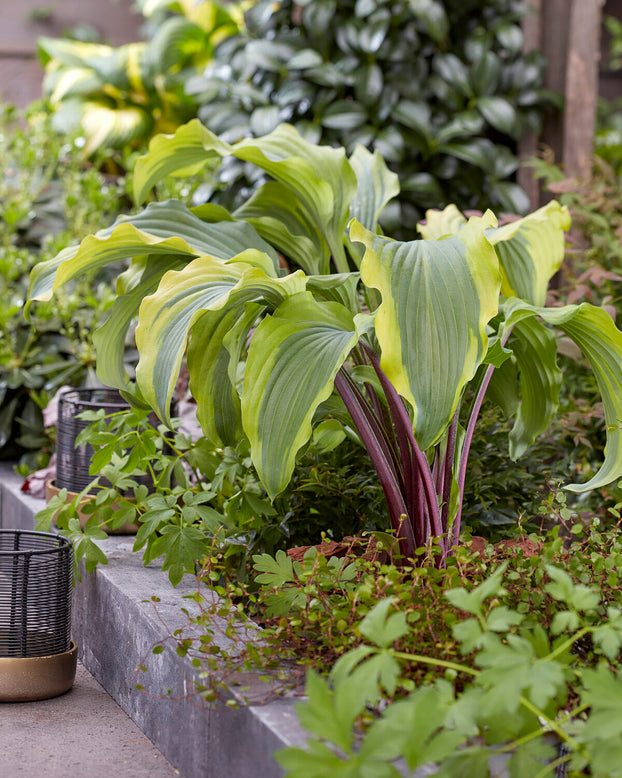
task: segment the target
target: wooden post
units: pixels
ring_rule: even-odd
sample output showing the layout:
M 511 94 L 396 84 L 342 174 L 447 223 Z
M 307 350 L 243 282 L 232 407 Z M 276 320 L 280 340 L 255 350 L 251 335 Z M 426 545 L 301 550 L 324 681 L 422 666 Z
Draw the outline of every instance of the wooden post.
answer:
M 562 164 L 568 176 L 586 180 L 591 176 L 596 110 L 599 88 L 600 37 L 603 0 L 527 0 L 534 12 L 524 20 L 524 51 L 541 50 L 547 59 L 544 86 L 561 94 L 565 101 L 564 110 L 552 113 L 545 119 L 540 137 L 528 136 L 522 140 L 519 149 L 520 159 L 524 161 L 537 153 L 539 146 L 546 146 L 552 150 L 555 162 Z M 518 174 L 518 182 L 527 191 L 533 209 L 550 197 L 540 192 L 529 168 L 522 167 Z
M 600 37 L 602 7 L 605 0 L 573 0 L 570 17 L 569 39 L 565 89 L 566 99 L 564 125 L 563 162 L 567 175 L 583 180 L 589 180 L 592 172 L 596 111 L 599 87 Z
M 538 154 L 538 137 L 535 132 L 530 132 L 519 141 L 519 156 L 521 164 L 517 174 L 517 182 L 525 191 L 529 198 L 532 210 L 538 206 L 540 198 L 540 191 L 538 182 L 533 175 L 532 169 L 522 164 Z M 524 53 L 540 49 L 542 37 L 542 0 L 528 0 L 530 11 L 523 21 L 523 34 L 524 38 L 523 47 Z

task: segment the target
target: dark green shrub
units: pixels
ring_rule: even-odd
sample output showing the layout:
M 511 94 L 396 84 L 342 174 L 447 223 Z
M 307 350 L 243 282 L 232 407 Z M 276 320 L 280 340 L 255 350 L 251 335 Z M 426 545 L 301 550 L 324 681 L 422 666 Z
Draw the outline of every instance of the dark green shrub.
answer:
M 455 203 L 461 208 L 491 208 L 523 213 L 529 205 L 525 194 L 511 179 L 517 168 L 516 143 L 526 131 L 539 129 L 542 112 L 550 97 L 541 89 L 543 61 L 538 52 L 523 56 L 521 22 L 526 4 L 509 0 L 415 0 L 348 0 L 337 3 L 333 0 L 285 0 L 276 7 L 268 0 L 259 0 L 246 14 L 247 32 L 223 41 L 203 76 L 191 79 L 186 88 L 204 102 L 198 116 L 212 131 L 232 142 L 249 135 L 264 135 L 283 121 L 292 123 L 312 141 L 344 146 L 350 153 L 358 143 L 379 151 L 401 178 L 400 209 L 382 216 L 410 232 L 425 209 Z M 224 201 L 253 181 L 242 176 L 243 164 L 232 162 L 223 175 Z

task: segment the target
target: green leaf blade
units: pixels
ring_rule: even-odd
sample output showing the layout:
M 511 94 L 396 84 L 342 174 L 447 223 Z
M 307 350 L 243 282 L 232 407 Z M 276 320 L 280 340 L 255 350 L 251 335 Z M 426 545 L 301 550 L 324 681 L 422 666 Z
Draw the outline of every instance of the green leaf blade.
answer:
M 437 442 L 450 422 L 463 389 L 485 357 L 488 348 L 487 323 L 497 313 L 500 282 L 498 262 L 494 251 L 484 236 L 484 229 L 495 221 L 491 213 L 482 219 L 471 220 L 458 236 L 436 241 L 396 242 L 373 234 L 354 221 L 351 226 L 351 239 L 364 243 L 366 250 L 361 266 L 361 275 L 364 283 L 379 290 L 383 299 L 376 316 L 376 333 L 382 349 L 381 367 L 398 392 L 411 404 L 414 412 L 413 427 L 418 444 L 424 451 Z
M 291 477 L 297 451 L 311 436 L 311 419 L 315 410 L 332 392 L 335 375 L 358 339 L 351 315 L 339 303 L 317 303 L 309 292 L 290 297 L 270 316 L 265 318 L 254 333 L 249 350 L 242 397 L 242 418 L 245 431 L 251 443 L 252 458 L 263 484 L 272 498 L 283 490 Z

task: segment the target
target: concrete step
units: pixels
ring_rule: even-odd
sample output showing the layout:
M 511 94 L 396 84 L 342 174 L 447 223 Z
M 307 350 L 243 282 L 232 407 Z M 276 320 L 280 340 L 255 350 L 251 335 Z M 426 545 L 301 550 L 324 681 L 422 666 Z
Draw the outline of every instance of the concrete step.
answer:
M 87 775 L 91 778 L 173 778 L 181 775 L 79 662 L 74 685 L 70 691 L 59 697 L 43 701 L 0 704 L 0 754 L 1 774 L 7 778 L 30 778 L 34 775 L 45 775 L 49 778 L 82 778 Z
M 230 708 L 223 701 L 208 707 L 195 693 L 196 671 L 188 660 L 178 656 L 172 641 L 165 641 L 163 653 L 153 655 L 152 648 L 175 630 L 189 624 L 181 608 L 192 610 L 193 603 L 184 597 L 197 592 L 197 581 L 189 575 L 175 589 L 155 562 L 144 567 L 140 554 L 132 552 L 133 538 L 114 536 L 100 542 L 108 558 L 108 564 L 99 566 L 93 575 L 84 575 L 74 593 L 73 634 L 84 666 L 184 778 L 282 778 L 283 772 L 274 759 L 274 752 L 289 745 L 303 745 L 307 738 L 296 717 L 293 697 L 269 699 L 265 685 L 255 676 L 245 676 L 245 684 L 250 688 L 237 696 L 240 703 L 246 695 L 263 703 Z M 45 503 L 21 492 L 21 480 L 6 463 L 0 463 L 0 528 L 34 528 L 34 515 Z M 111 770 L 108 775 L 133 778 L 134 774 Z M 135 689 L 137 683 L 144 684 L 146 692 Z M 141 664 L 147 665 L 147 672 L 137 671 Z M 150 599 L 158 596 L 157 608 Z M 72 692 L 65 697 L 71 706 Z M 85 736 L 83 747 L 88 750 L 88 740 Z

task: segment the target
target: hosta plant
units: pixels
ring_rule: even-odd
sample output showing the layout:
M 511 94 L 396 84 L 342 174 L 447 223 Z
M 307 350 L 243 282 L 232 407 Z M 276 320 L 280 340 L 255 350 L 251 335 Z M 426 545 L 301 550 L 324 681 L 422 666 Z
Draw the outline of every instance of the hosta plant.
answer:
M 457 542 L 470 442 L 484 395 L 488 391 L 514 419 L 509 448 L 517 459 L 554 418 L 563 377 L 556 363 L 556 329 L 572 340 L 589 359 L 603 399 L 609 432 L 604 464 L 588 482 L 567 487 L 582 492 L 610 482 L 622 474 L 622 334 L 605 311 L 588 304 L 546 308 L 547 283 L 561 265 L 569 214 L 554 202 L 528 216 L 500 227 L 491 211 L 468 220 L 454 207 L 429 213 L 418 240 L 401 243 L 376 232 L 377 214 L 397 187 L 381 158 L 358 147 L 349 159 L 344 150 L 315 146 L 303 140 L 291 126 L 282 126 L 266 136 L 229 145 L 194 121 L 172 137 L 156 139 L 136 171 L 135 185 L 139 198 L 164 174 L 194 172 L 217 155 L 252 162 L 272 178 L 234 214 L 209 204 L 192 213 L 178 203 L 155 204 L 70 248 L 32 273 L 31 297 L 47 299 L 56 287 L 86 271 L 126 257 L 136 257 L 119 285 L 121 293 L 97 338 L 100 377 L 153 407 L 165 421 L 184 354 L 203 432 L 213 443 L 226 444 L 247 436 L 258 475 L 271 498 L 287 488 L 298 456 L 311 437 L 314 425 L 332 411 L 365 445 L 381 481 L 401 554 L 409 558 L 437 536 L 442 559 Z M 136 339 L 140 355 L 134 387 L 121 368 L 120 353 L 129 324 L 138 311 Z M 281 268 L 275 246 L 297 270 L 288 274 Z
M 156 133 L 171 131 L 196 114 L 197 102 L 185 93 L 184 84 L 189 77 L 196 74 L 209 61 L 216 43 L 239 30 L 235 6 L 227 8 L 212 0 L 196 2 L 179 3 L 146 2 L 141 5 L 145 17 L 171 5 L 177 13 L 160 21 L 150 40 L 126 44 L 115 48 L 104 44 L 66 39 L 39 38 L 38 43 L 39 58 L 45 69 L 44 92 L 54 110 L 54 127 L 64 132 L 81 128 L 85 138 L 84 154 L 91 155 L 100 147 L 119 148 L 131 143 L 144 142 Z

